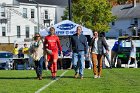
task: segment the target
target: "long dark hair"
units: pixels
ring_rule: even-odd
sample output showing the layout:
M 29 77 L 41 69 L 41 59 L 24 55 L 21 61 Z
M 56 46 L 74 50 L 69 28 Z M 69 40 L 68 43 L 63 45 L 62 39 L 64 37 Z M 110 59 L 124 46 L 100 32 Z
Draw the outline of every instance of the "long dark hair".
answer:
M 34 40 L 37 40 L 37 36 L 36 36 L 37 34 L 40 38 L 41 39 L 42 39 L 41 35 L 39 33 L 35 33 L 34 38 Z

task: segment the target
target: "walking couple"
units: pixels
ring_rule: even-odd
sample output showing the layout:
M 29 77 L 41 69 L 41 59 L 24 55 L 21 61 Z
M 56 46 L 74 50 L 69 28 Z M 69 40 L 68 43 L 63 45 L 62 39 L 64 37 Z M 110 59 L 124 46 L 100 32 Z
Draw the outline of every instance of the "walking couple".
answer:
M 90 46 L 90 50 L 88 53 L 88 46 L 86 37 L 81 33 L 82 31 L 82 27 L 80 26 L 78 26 L 76 31 L 76 35 L 75 33 L 71 38 L 71 45 L 73 53 L 72 56 L 72 62 L 74 67 L 75 73 L 74 78 L 77 78 L 80 74 L 80 79 L 83 79 L 85 64 L 85 57 L 87 57 L 89 52 L 90 53 L 91 53 L 92 62 L 93 64 L 93 68 L 94 78 L 100 78 L 102 71 L 102 58 L 104 53 L 103 50 L 103 46 L 107 51 L 106 50 L 107 54 L 109 51 L 108 46 L 105 39 L 103 37 L 99 37 L 97 31 L 94 31 L 94 35 L 92 39 L 91 40 L 90 44 L 89 48 Z

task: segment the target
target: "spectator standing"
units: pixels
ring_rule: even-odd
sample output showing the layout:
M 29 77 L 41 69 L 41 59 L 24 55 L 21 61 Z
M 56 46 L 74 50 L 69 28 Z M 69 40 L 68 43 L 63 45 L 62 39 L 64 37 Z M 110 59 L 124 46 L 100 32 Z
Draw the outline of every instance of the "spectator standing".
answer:
M 26 69 L 30 69 L 28 68 L 29 66 L 29 49 L 26 43 L 25 43 L 23 48 L 22 51 L 23 55 L 24 53 L 24 58 L 26 65 Z
M 135 68 L 137 68 L 137 64 L 136 55 L 136 48 L 135 44 L 132 40 L 132 39 L 131 35 L 129 38 L 128 36 L 128 40 L 129 40 L 131 44 L 130 57 L 129 55 L 128 65 L 128 69 L 131 61 L 131 59 L 134 59 L 135 64 Z
M 57 67 L 58 54 L 58 50 L 60 50 L 62 56 L 63 52 L 62 54 L 62 49 L 59 38 L 55 33 L 55 28 L 54 27 L 50 27 L 49 32 L 50 30 L 50 35 L 46 36 L 44 40 L 44 48 L 46 52 L 48 52 L 46 50 L 50 50 L 53 52 L 51 53 L 47 53 L 47 59 L 47 60 L 49 63 L 52 76 L 52 79 L 56 80 L 54 79 L 56 79 Z
M 82 31 L 82 27 L 80 26 L 78 26 L 76 31 L 76 35 L 75 33 L 71 38 L 71 42 L 72 50 L 73 54 L 72 55 L 72 60 L 75 72 L 74 78 L 75 77 L 76 79 L 79 75 L 80 73 L 80 79 L 83 79 L 84 70 L 85 66 L 85 54 L 87 56 L 88 47 L 87 42 L 87 40 L 85 36 L 81 33 Z
M 22 58 L 23 60 L 24 56 L 24 53 L 23 55 L 22 49 L 19 49 L 18 54 L 18 58 Z
M 98 33 L 96 30 L 94 33 L 94 37 L 93 37 L 90 45 L 91 49 L 92 56 L 93 68 L 94 78 L 100 78 L 102 71 L 102 58 L 104 53 L 103 52 L 103 46 L 105 48 L 107 53 L 109 52 L 109 50 L 106 42 L 104 38 L 102 37 L 98 37 Z M 98 66 L 97 68 L 97 64 L 98 62 Z
M 19 48 L 18 49 L 18 44 L 15 44 L 15 46 L 13 50 L 14 57 L 18 58 Z
M 122 44 L 119 40 L 115 42 L 114 45 L 111 50 L 111 63 L 112 67 L 115 67 L 115 64 L 118 51 L 119 47 L 123 46 L 122 45 Z
M 43 54 L 43 42 L 42 42 L 40 34 L 36 33 L 34 37 L 34 40 L 31 45 L 30 48 L 31 57 L 32 57 L 35 64 L 35 70 L 37 75 L 37 79 L 42 80 L 42 76 L 43 62 L 44 61 Z
M 28 58 L 29 52 L 29 48 L 28 48 L 26 43 L 25 42 L 23 49 L 22 48 L 22 53 L 23 53 L 25 58 Z

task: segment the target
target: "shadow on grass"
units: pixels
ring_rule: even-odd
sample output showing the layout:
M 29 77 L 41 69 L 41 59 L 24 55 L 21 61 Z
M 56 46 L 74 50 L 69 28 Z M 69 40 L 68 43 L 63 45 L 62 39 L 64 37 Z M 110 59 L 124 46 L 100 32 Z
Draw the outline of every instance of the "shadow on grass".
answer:
M 37 79 L 37 77 L 0 77 L 0 79 Z M 44 76 L 41 78 L 46 79 L 51 79 L 53 77 L 51 76 Z M 71 76 L 63 76 L 63 77 L 60 78 L 73 78 L 75 77 Z M 59 78 L 61 77 L 59 76 L 56 77 Z
M 60 78 L 71 78 L 75 79 L 74 76 L 63 76 Z M 86 78 L 94 78 L 92 77 L 83 77 Z M 79 78 L 80 78 L 80 76 L 76 77 Z M 60 77 L 59 75 L 58 77 Z
M 0 79 L 36 79 L 36 77 L 0 77 Z
M 60 78 L 74 78 L 74 76 L 63 76 Z M 58 77 L 60 77 L 59 75 Z

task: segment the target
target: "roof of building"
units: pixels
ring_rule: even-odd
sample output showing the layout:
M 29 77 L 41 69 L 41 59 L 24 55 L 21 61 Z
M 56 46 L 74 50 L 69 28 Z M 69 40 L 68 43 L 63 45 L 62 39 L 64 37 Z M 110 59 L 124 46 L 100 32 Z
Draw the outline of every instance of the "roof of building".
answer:
M 119 18 L 140 18 L 140 11 L 139 13 L 140 9 L 140 3 L 137 3 L 135 7 L 134 8 L 131 4 L 125 5 L 119 5 L 112 8 L 112 11 L 113 15 L 117 16 Z
M 22 3 L 33 3 L 38 2 L 36 3 L 43 4 L 51 5 L 62 6 L 68 6 L 68 0 L 34 0 L 32 1 L 28 0 L 16 0 Z M 32 2 L 34 1 L 35 1 L 36 2 Z

